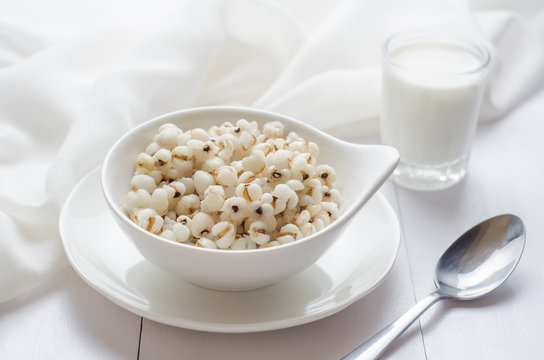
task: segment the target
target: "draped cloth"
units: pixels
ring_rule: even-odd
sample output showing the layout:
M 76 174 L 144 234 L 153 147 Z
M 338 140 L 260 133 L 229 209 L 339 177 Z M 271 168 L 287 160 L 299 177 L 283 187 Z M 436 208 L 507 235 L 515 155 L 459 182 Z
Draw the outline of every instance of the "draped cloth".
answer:
M 31 289 L 67 264 L 58 231 L 58 217 L 64 201 L 75 184 L 89 171 L 100 165 L 109 147 L 127 130 L 158 115 L 185 108 L 210 105 L 242 105 L 283 113 L 309 123 L 334 135 L 350 139 L 376 134 L 379 115 L 381 72 L 381 44 L 388 35 L 408 29 L 453 31 L 482 39 L 489 48 L 492 55 L 488 84 L 483 100 L 480 121 L 498 120 L 543 86 L 544 78 L 544 12 L 538 2 L 524 1 L 513 4 L 503 1 L 500 7 L 492 7 L 485 1 L 387 0 L 303 1 L 241 0 L 97 2 L 54 0 L 52 9 L 36 1 L 24 2 L 19 8 L 7 7 L 0 17 L 0 301 L 7 301 Z

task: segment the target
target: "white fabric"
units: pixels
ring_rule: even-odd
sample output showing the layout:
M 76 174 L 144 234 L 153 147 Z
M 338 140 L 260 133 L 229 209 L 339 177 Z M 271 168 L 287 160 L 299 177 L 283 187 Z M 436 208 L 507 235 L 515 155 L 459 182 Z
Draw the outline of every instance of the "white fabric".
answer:
M 224 104 L 238 104 L 278 111 L 311 123 L 336 135 L 348 138 L 376 132 L 380 97 L 380 46 L 385 37 L 402 29 L 417 28 L 447 29 L 485 37 L 492 51 L 493 59 L 488 89 L 482 107 L 482 120 L 496 119 L 513 109 L 542 85 L 544 78 L 543 24 L 544 12 L 536 2 L 503 3 L 501 7 L 480 2 L 422 0 L 282 1 L 247 0 L 115 2 L 103 1 L 90 2 L 59 0 L 45 3 L 28 0 L 5 6 L 0 17 L 0 301 L 6 301 L 24 292 L 66 265 L 57 226 L 58 216 L 64 200 L 79 179 L 100 164 L 107 150 L 116 138 L 135 125 L 160 114 L 188 107 Z

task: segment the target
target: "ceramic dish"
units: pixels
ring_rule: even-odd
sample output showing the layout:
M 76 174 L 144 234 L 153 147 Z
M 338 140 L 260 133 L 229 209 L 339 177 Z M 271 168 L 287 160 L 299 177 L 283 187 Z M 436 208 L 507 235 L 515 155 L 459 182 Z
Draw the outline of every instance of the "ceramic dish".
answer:
M 66 202 L 61 213 L 59 227 L 67 257 L 75 270 L 88 284 L 115 303 L 129 311 L 149 319 L 173 326 L 205 331 L 224 332 L 251 332 L 278 329 L 303 324 L 334 314 L 360 299 L 378 286 L 392 267 L 399 247 L 400 235 L 398 220 L 392 208 L 380 193 L 375 194 L 361 211 L 356 214 L 342 236 L 316 263 L 305 270 L 285 280 L 261 289 L 241 292 L 225 292 L 203 288 L 183 281 L 165 272 L 144 259 L 115 221 L 101 194 L 100 185 L 100 169 L 95 169 L 76 186 Z
M 307 124 L 284 115 L 256 109 L 226 106 L 216 106 L 182 110 L 163 115 L 148 121 L 130 130 L 114 144 L 105 158 L 102 170 L 101 183 L 104 195 L 114 217 L 142 255 L 150 262 L 181 279 L 206 287 L 221 290 L 251 290 L 277 282 L 295 274 L 314 264 L 319 258 L 341 235 L 350 221 L 380 187 L 393 171 L 400 157 L 396 148 L 380 145 L 365 145 L 349 143 L 333 137 Z M 341 194 L 340 216 L 333 222 L 314 234 L 280 246 L 251 250 L 230 250 L 210 249 L 174 242 L 147 231 L 134 223 L 122 208 L 125 195 L 129 189 L 134 170 L 135 160 L 151 141 L 161 125 L 172 122 L 185 132 L 198 127 L 206 129 L 228 121 L 234 124 L 241 119 L 256 122 L 262 130 L 266 122 L 279 121 L 285 125 L 285 134 L 293 131 L 306 140 L 314 142 L 320 147 L 320 154 L 317 160 L 318 164 L 330 164 L 336 169 L 336 186 Z

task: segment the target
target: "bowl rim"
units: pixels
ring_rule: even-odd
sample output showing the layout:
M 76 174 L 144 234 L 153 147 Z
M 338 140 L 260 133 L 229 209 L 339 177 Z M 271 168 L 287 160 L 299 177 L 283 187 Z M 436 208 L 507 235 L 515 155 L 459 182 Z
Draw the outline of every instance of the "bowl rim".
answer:
M 319 237 L 327 236 L 333 231 L 347 223 L 379 189 L 392 171 L 384 175 L 384 180 L 377 186 L 375 190 L 366 196 L 362 196 L 349 207 L 342 212 L 336 220 L 315 233 L 298 240 L 288 243 L 265 248 L 234 250 L 226 249 L 214 249 L 204 248 L 172 241 L 150 232 L 140 227 L 131 220 L 122 209 L 117 207 L 109 192 L 106 173 L 107 166 L 121 144 L 129 141 L 130 137 L 155 123 L 160 123 L 172 118 L 205 112 L 245 112 L 249 118 L 252 114 L 271 117 L 270 121 L 285 121 L 287 126 L 291 123 L 304 128 L 311 133 L 317 133 L 333 143 L 337 143 L 348 146 L 375 148 L 393 148 L 386 145 L 372 145 L 354 144 L 332 136 L 304 122 L 283 114 L 267 110 L 235 105 L 216 105 L 187 108 L 166 113 L 147 120 L 124 133 L 109 149 L 104 159 L 101 170 L 100 181 L 102 193 L 109 207 L 122 222 L 143 235 L 150 236 L 156 240 L 160 241 L 168 246 L 172 246 L 189 251 L 225 254 L 224 256 L 239 256 L 239 254 L 275 252 L 281 252 L 293 247 L 300 246 Z

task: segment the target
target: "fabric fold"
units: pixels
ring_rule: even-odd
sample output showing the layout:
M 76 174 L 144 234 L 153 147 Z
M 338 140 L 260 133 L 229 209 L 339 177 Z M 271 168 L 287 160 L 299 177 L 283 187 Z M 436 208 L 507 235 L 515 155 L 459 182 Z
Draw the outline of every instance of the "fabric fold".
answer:
M 95 19 L 87 19 L 80 28 L 69 21 L 44 35 L 32 22 L 17 24 L 0 17 L 0 201 L 0 303 L 27 291 L 66 265 L 57 224 L 63 202 L 78 181 L 101 163 L 109 147 L 128 129 L 161 114 L 189 107 L 212 105 L 244 105 L 276 111 L 298 118 L 333 134 L 348 139 L 377 133 L 381 87 L 381 43 L 389 34 L 410 28 L 454 30 L 483 38 L 492 49 L 494 60 L 487 93 L 482 106 L 482 120 L 498 119 L 540 88 L 544 81 L 544 53 L 542 39 L 535 30 L 544 28 L 544 16 L 535 16 L 529 25 L 526 18 L 510 10 L 488 9 L 481 4 L 474 8 L 472 2 L 376 0 L 329 1 L 326 5 L 302 1 L 244 0 L 218 0 L 194 1 L 184 0 L 175 6 L 140 6 L 147 11 L 131 12 L 133 18 L 116 21 L 115 16 L 99 18 L 100 11 L 93 11 Z

